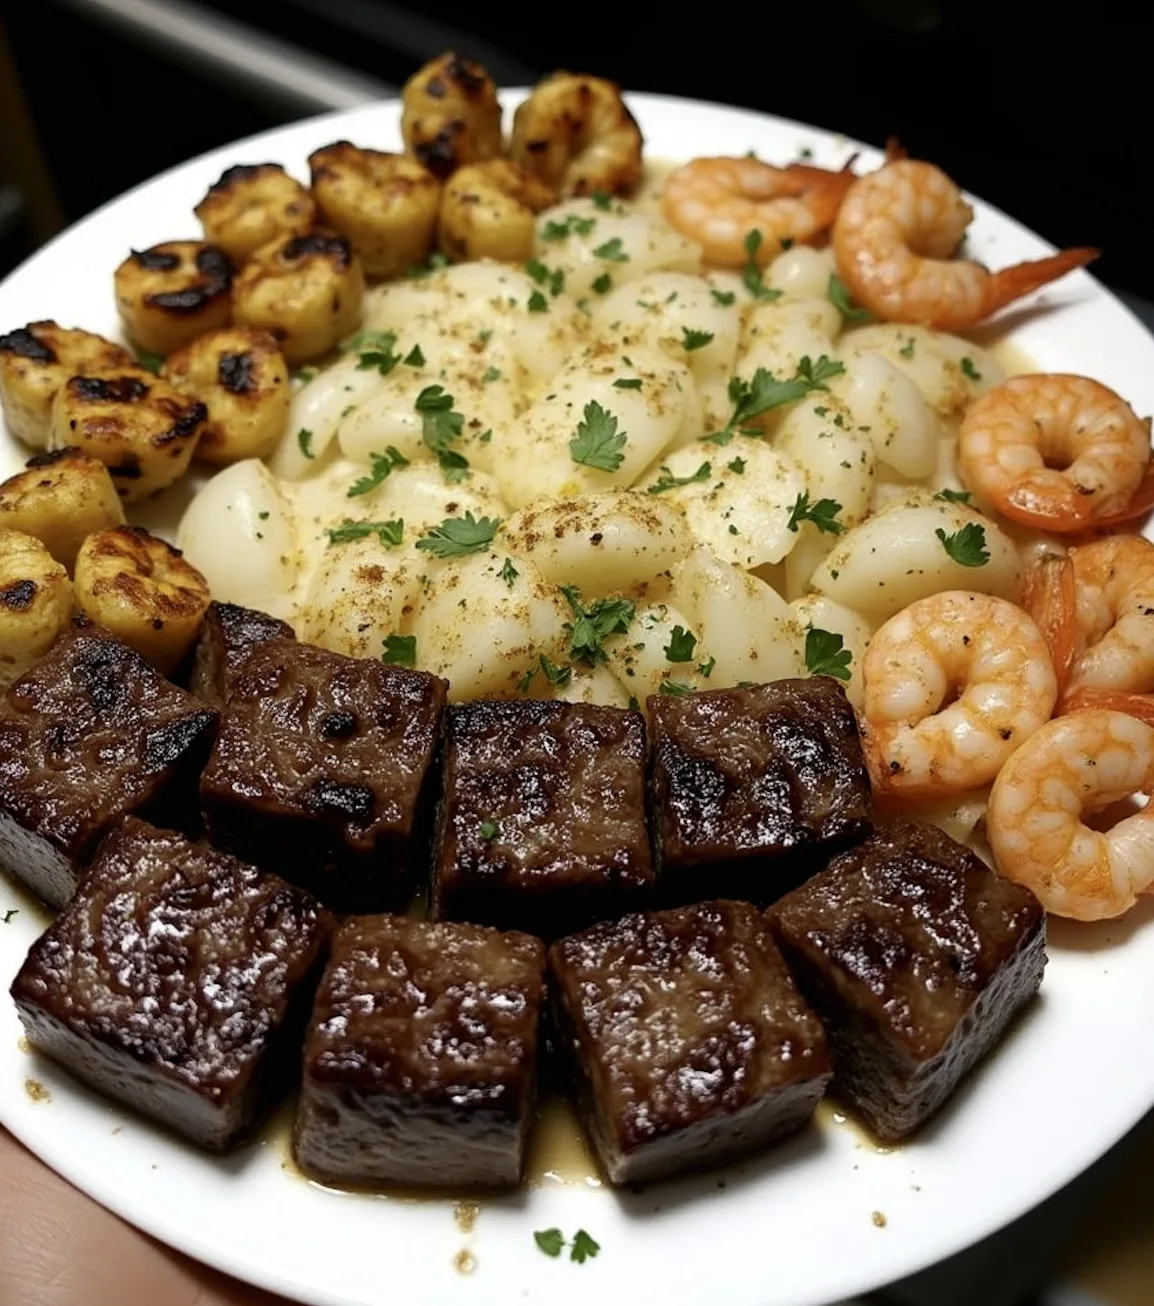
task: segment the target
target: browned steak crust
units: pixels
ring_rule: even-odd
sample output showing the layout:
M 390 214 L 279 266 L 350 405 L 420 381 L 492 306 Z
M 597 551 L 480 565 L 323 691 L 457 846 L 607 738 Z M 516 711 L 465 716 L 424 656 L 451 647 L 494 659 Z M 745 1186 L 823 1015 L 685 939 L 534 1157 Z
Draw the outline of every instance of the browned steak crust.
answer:
M 51 905 L 61 907 L 71 896 L 81 872 L 102 836 L 125 814 L 138 813 L 191 829 L 197 822 L 196 781 L 216 733 L 217 714 L 187 692 L 171 684 L 141 656 L 92 623 L 78 617 L 37 666 L 15 683 L 0 703 L 0 864 Z
M 464 919 L 552 938 L 643 905 L 652 890 L 653 872 L 644 811 L 646 742 L 644 718 L 638 713 L 611 707 L 543 701 L 484 701 L 450 706 L 446 716 L 443 793 L 434 866 L 434 914 L 439 918 Z
M 313 890 L 328 906 L 341 911 L 368 911 L 401 905 L 408 893 L 409 858 L 425 857 L 430 794 L 426 784 L 438 745 L 447 684 L 429 674 L 346 657 L 309 645 L 281 639 L 255 647 L 235 677 L 217 742 L 201 780 L 201 799 L 212 843 Z
M 633 914 L 554 943 L 549 955 L 562 1041 L 575 1060 L 585 1119 L 608 1179 L 614 1183 L 646 1181 L 740 1157 L 799 1128 L 809 1119 L 831 1075 L 822 1026 L 800 996 L 759 912 L 745 903 L 718 901 L 661 912 Z
M 771 925 L 799 984 L 826 1024 L 835 1070 L 835 1089 L 883 1139 L 902 1138 L 940 1108 L 966 1073 L 1000 1036 L 1013 1015 L 1039 988 L 1045 963 L 1045 914 L 1031 892 L 993 873 L 976 855 L 933 826 L 901 821 L 883 828 L 777 904 L 770 913 Z
M 294 1144 L 297 1161 L 306 1172 L 323 1180 L 368 1184 L 395 1183 L 441 1187 L 517 1184 L 535 1096 L 535 1066 L 545 961 L 543 944 L 530 936 L 461 923 L 429 923 L 383 915 L 349 919 L 337 932 L 308 1033 Z
M 129 818 L 108 836 L 71 902 L 34 946 L 10 989 L 31 1042 L 97 1090 L 164 1123 L 204 1147 L 222 1151 L 243 1137 L 272 1096 L 294 1077 L 301 1034 L 328 929 L 328 919 L 309 894 L 214 850 L 194 845 L 178 834 Z
M 254 648 L 275 639 L 294 639 L 294 631 L 289 624 L 261 612 L 232 604 L 213 601 L 210 605 L 196 645 L 190 687 L 193 692 L 216 709 L 224 708 L 234 679 Z

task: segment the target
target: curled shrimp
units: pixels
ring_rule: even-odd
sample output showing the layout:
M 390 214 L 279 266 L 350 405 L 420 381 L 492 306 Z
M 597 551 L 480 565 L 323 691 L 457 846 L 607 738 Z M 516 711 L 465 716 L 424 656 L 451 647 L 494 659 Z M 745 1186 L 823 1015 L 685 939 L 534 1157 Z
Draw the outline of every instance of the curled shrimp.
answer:
M 623 100 L 620 88 L 609 80 L 559 71 L 542 80 L 515 112 L 510 147 L 511 158 L 529 173 L 555 188 L 562 198 L 605 192 L 625 196 L 631 194 L 641 178 L 643 137 L 637 122 Z
M 751 231 L 758 231 L 762 237 L 754 258 L 762 267 L 791 243 L 811 243 L 829 228 L 845 195 L 856 178 L 849 165 L 837 172 L 799 163 L 779 168 L 751 157 L 704 157 L 695 159 L 672 172 L 664 183 L 661 202 L 663 216 L 679 232 L 702 246 L 706 262 L 717 267 L 744 267 L 750 257 L 746 242 Z
M 1055 672 L 1059 700 L 1068 683 L 1075 655 L 1076 635 L 1076 588 L 1072 561 L 1069 555 L 1044 554 L 1023 574 L 1019 604 L 1033 620 L 1048 647 Z
M 935 165 L 899 157 L 854 181 L 838 211 L 832 235 L 838 273 L 858 303 L 883 320 L 925 325 L 956 332 L 972 327 L 1011 302 L 1097 257 L 1099 250 L 1076 248 L 993 272 L 976 262 L 954 257 L 974 213 L 954 182 Z
M 933 798 L 970 791 L 990 782 L 1016 747 L 1049 719 L 1057 696 L 1056 677 L 1042 636 L 1028 615 L 1012 603 L 990 595 L 963 591 L 946 591 L 915 602 L 885 623 L 871 639 L 863 665 L 863 728 L 866 756 L 875 789 L 882 797 Z
M 965 414 L 957 442 L 958 469 L 965 484 L 1005 516 L 1022 524 L 1058 533 L 1079 533 L 1124 510 L 1143 483 L 1151 456 L 1150 429 L 1115 391 L 1089 378 L 1057 373 L 1014 376 L 974 402 Z
M 1088 827 L 1082 818 L 1139 794 L 1154 794 L 1154 726 L 1117 711 L 1094 709 L 1061 716 L 1041 727 L 1006 762 L 993 785 L 987 817 L 987 833 L 1000 874 L 1031 889 L 1050 913 L 1087 921 L 1124 915 L 1154 880 L 1154 805 L 1146 806 L 1103 832 Z

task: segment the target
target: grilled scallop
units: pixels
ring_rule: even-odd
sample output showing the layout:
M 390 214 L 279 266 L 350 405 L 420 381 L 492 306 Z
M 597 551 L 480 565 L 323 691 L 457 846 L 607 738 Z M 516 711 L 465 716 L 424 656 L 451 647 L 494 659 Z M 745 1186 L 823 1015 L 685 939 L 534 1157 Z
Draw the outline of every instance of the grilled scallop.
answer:
M 233 291 L 233 310 L 236 324 L 270 333 L 279 343 L 288 364 L 293 367 L 324 354 L 355 329 L 360 320 L 364 290 L 363 269 L 347 237 L 321 228 L 299 236 L 280 237 L 256 252 L 237 277 Z
M 66 569 L 55 560 L 40 541 L 20 531 L 0 528 L 0 690 L 5 689 L 40 659 L 49 649 L 69 619 L 73 609 L 73 591 Z
M 257 249 L 284 234 L 301 234 L 316 225 L 317 211 L 314 199 L 302 184 L 287 174 L 278 163 L 232 166 L 212 185 L 194 210 L 203 227 L 206 240 L 222 249 L 236 268 L 242 266 Z
M 528 173 L 510 160 L 495 159 L 461 168 L 446 182 L 439 218 L 439 246 L 448 257 L 459 262 L 488 258 L 523 263 L 532 258 L 535 241 L 535 215 L 556 202 L 556 194 L 551 186 Z
M 55 321 L 47 320 L 33 323 L 0 336 L 0 403 L 7 428 L 14 436 L 32 447 L 44 448 L 48 443 L 53 398 L 69 376 L 89 369 L 98 370 L 132 364 L 134 360 L 127 350 L 92 333 L 60 327 Z
M 440 183 L 424 166 L 407 156 L 359 148 L 344 140 L 315 151 L 309 158 L 314 194 L 327 222 L 350 239 L 369 277 L 394 278 L 425 259 L 432 247 L 440 201 Z
M 140 349 L 162 355 L 169 354 L 201 334 L 228 324 L 231 314 L 230 292 L 233 272 L 228 257 L 219 246 L 188 240 L 166 242 L 142 251 L 133 251 L 116 269 L 114 280 L 118 309 L 127 335 Z
M 84 538 L 92 532 L 124 524 L 125 518 L 123 508 L 108 470 L 103 462 L 75 448 L 65 448 L 35 456 L 29 461 L 26 469 L 0 484 L 0 527 L 22 532 L 39 540 L 57 562 L 70 569 Z
M 50 445 L 54 450 L 75 446 L 106 464 L 121 500 L 127 503 L 138 501 L 174 483 L 186 472 L 207 418 L 207 406 L 178 392 L 167 382 L 140 368 L 129 367 L 71 377 L 58 393 L 54 402 Z
M 180 551 L 141 528 L 122 526 L 90 534 L 82 546 L 76 561 L 74 584 L 76 606 L 167 674 L 180 662 L 199 632 L 210 601 L 209 587 L 203 576 L 182 558 Z
M 427 63 L 406 82 L 402 90 L 402 131 L 406 150 L 443 181 L 460 166 L 500 156 L 502 149 L 501 112 L 494 81 L 481 65 L 448 52 Z
M 208 410 L 208 421 L 195 453 L 199 459 L 216 464 L 225 464 L 252 457 L 262 458 L 270 454 L 284 432 L 290 404 L 289 371 L 275 339 L 266 332 L 240 327 L 228 327 L 201 337 L 167 359 L 161 375 L 184 394 L 203 401 Z

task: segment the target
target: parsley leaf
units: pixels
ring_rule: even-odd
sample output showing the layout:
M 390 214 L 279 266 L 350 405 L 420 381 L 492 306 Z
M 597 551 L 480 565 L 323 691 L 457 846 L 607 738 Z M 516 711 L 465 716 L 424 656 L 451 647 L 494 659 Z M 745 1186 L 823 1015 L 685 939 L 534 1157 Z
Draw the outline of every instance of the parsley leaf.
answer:
M 766 302 L 771 302 L 779 298 L 782 292 L 765 285 L 762 271 L 757 262 L 757 255 L 763 243 L 763 236 L 761 231 L 755 228 L 749 231 L 744 239 L 743 244 L 747 257 L 747 261 L 742 273 L 742 282 L 754 299 Z
M 540 654 L 537 666 L 529 669 L 522 677 L 518 686 L 521 693 L 527 693 L 539 671 L 544 674 L 549 683 L 560 689 L 565 689 L 572 681 L 572 667 L 566 664 L 562 665 L 554 664 L 546 655 Z
M 968 567 L 983 567 L 989 560 L 991 555 L 986 547 L 986 539 L 984 527 L 971 521 L 954 534 L 947 535 L 943 528 L 938 528 L 935 533 L 949 557 L 960 565 Z
M 526 270 L 532 279 L 539 285 L 547 286 L 554 297 L 562 292 L 565 282 L 565 274 L 563 269 L 551 269 L 539 260 L 532 258 L 525 264 Z
M 303 387 L 317 377 L 318 371 L 315 367 L 309 366 L 305 366 L 291 373 L 290 381 Z
M 502 373 L 500 369 L 491 365 L 486 370 L 482 376 L 482 383 L 489 383 L 497 380 L 502 377 Z
M 703 678 L 708 679 L 713 671 L 716 661 L 715 657 L 711 656 L 707 661 L 698 665 L 697 669 L 699 673 Z
M 0 923 L 7 924 L 18 914 L 19 909 L 7 909 L 0 918 Z
M 637 390 L 641 390 L 643 383 L 641 378 L 619 378 L 612 383 L 614 388 Z
M 613 237 L 593 249 L 593 255 L 602 260 L 621 263 L 629 261 L 630 256 L 624 251 L 622 237 Z
M 498 575 L 511 589 L 520 574 L 514 565 L 511 558 L 506 558 L 504 563 Z
M 165 360 L 163 355 L 147 351 L 139 350 L 136 359 L 137 365 L 157 376 Z
M 479 831 L 482 839 L 490 843 L 497 835 L 499 831 L 499 827 L 497 823 L 489 820 L 480 822 Z
M 439 383 L 421 389 L 414 406 L 422 418 L 422 436 L 425 444 L 436 456 L 446 478 L 451 484 L 467 478 L 469 465 L 465 456 L 451 450 L 450 445 L 461 435 L 464 421 L 463 415 L 453 410 L 453 398 Z
M 635 615 L 635 606 L 630 600 L 605 598 L 597 600 L 587 610 L 583 605 L 580 593 L 576 586 L 562 586 L 561 591 L 577 620 L 573 623 L 566 623 L 565 628 L 570 636 L 569 657 L 575 661 L 584 661 L 592 665 L 607 660 L 601 645 L 602 640 L 610 634 L 626 633 Z
M 302 454 L 305 458 L 311 460 L 315 459 L 315 454 L 312 450 L 312 446 L 313 432 L 303 427 L 299 429 L 297 437 L 299 447 Z
M 563 1249 L 565 1240 L 560 1230 L 556 1228 L 535 1231 L 533 1236 L 537 1246 L 543 1253 L 551 1257 L 558 1257 Z
M 413 347 L 403 360 L 405 365 L 413 367 L 421 367 L 425 365 L 426 360 L 418 344 Z
M 670 641 L 664 648 L 665 658 L 672 663 L 692 662 L 697 641 L 695 636 L 680 625 L 675 625 L 671 632 Z
M 540 290 L 534 290 L 529 297 L 527 304 L 528 311 L 533 312 L 544 312 L 548 310 L 548 301 Z
M 383 483 L 395 468 L 409 466 L 409 460 L 394 447 L 390 445 L 383 454 L 375 452 L 370 454 L 370 473 L 354 482 L 347 492 L 347 497 L 356 497 L 368 493 Z
M 404 527 L 403 518 L 384 521 L 346 521 L 341 526 L 327 530 L 331 546 L 364 538 L 376 534 L 384 546 L 397 546 L 402 543 Z
M 602 191 L 596 191 L 591 194 L 591 199 L 595 207 L 602 211 L 606 211 L 610 210 L 612 203 L 612 198 L 609 193 Z
M 691 694 L 695 691 L 692 686 L 682 682 L 667 680 L 663 680 L 659 686 L 659 693 L 663 695 L 674 696 L 686 696 Z
M 667 465 L 661 465 L 660 470 L 662 474 L 659 480 L 647 488 L 651 495 L 663 493 L 677 487 L 706 481 L 712 473 L 711 463 L 707 461 L 700 465 L 694 473 L 683 477 L 674 476 Z
M 612 287 L 612 279 L 609 273 L 605 272 L 598 276 L 592 283 L 592 288 L 595 293 L 599 295 L 605 295 Z
M 450 260 L 438 251 L 431 253 L 426 263 L 410 265 L 405 275 L 411 279 L 420 279 L 430 276 L 433 272 L 449 266 Z
M 595 1257 L 600 1249 L 600 1245 L 589 1235 L 583 1229 L 579 1229 L 573 1239 L 570 1255 L 570 1260 L 579 1264 L 583 1264 L 586 1259 Z
M 390 634 L 383 641 L 384 649 L 381 660 L 387 664 L 410 667 L 416 666 L 416 637 Z
M 357 370 L 371 370 L 375 368 L 382 376 L 388 375 L 402 360 L 401 355 L 390 350 L 371 350 L 360 354 L 357 363 Z
M 898 351 L 901 356 L 907 359 L 912 359 L 914 356 L 916 341 L 915 337 L 910 337 L 904 345 Z
M 960 368 L 964 375 L 970 380 L 974 382 L 980 382 L 982 379 L 982 375 L 977 369 L 972 360 L 967 356 L 960 359 Z
M 730 291 L 721 291 L 715 288 L 711 288 L 711 294 L 715 302 L 721 306 L 731 306 L 734 302 L 736 297 L 734 292 Z
M 572 232 L 581 235 L 586 235 L 592 230 L 596 223 L 596 219 L 584 217 L 576 213 L 571 213 L 562 221 L 551 219 L 547 220 L 541 231 L 541 238 L 546 241 L 555 241 L 566 239 Z
M 811 504 L 808 492 L 801 492 L 795 501 L 787 525 L 789 530 L 796 533 L 801 522 L 810 521 L 823 533 L 840 534 L 846 529 L 836 518 L 843 505 L 832 499 L 820 499 Z
M 449 517 L 417 541 L 416 547 L 427 551 L 439 558 L 455 557 L 486 552 L 489 548 L 500 524 L 500 520 L 486 517 L 476 519 L 471 511 L 463 517 Z
M 827 284 L 827 298 L 838 310 L 845 322 L 851 324 L 861 323 L 869 320 L 871 316 L 869 311 L 857 305 L 852 298 L 847 288 L 835 272 L 831 272 Z
M 848 682 L 851 677 L 850 667 L 853 652 L 844 648 L 844 637 L 812 626 L 807 632 L 805 646 L 805 663 L 808 671 L 813 675 L 824 675 Z
M 738 475 L 744 474 L 747 461 L 740 457 L 736 457 L 727 464 L 728 469 Z
M 970 492 L 966 491 L 958 491 L 948 488 L 944 488 L 933 495 L 933 498 L 940 501 L 965 504 L 970 503 L 972 496 Z
M 582 421 L 578 424 L 575 436 L 568 442 L 573 462 L 609 472 L 616 471 L 625 459 L 621 451 L 628 440 L 625 431 L 618 434 L 616 418 L 595 401 L 589 401 L 584 408 Z
M 799 362 L 794 377 L 780 382 L 766 369 L 758 368 L 749 382 L 735 376 L 729 383 L 728 394 L 735 407 L 727 428 L 703 438 L 720 445 L 728 444 L 746 423 L 774 408 L 797 401 L 814 390 L 827 390 L 826 381 L 844 372 L 844 365 L 822 354 L 815 364 L 807 354 Z
M 683 327 L 683 336 L 682 345 L 686 352 L 692 352 L 708 345 L 714 338 L 714 333 L 706 331 L 696 330 Z

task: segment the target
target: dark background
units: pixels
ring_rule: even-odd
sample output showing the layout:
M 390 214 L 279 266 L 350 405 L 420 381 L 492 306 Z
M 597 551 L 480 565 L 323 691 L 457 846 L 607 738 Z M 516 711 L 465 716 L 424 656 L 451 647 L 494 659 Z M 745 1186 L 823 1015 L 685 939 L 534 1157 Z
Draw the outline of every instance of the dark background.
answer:
M 394 87 L 447 44 L 478 55 L 505 84 L 533 79 L 561 64 L 611 77 L 630 88 L 681 94 L 745 105 L 833 128 L 879 145 L 895 133 L 915 156 L 933 159 L 961 183 L 1060 245 L 1094 244 L 1106 251 L 1094 271 L 1113 286 L 1154 299 L 1154 263 L 1148 247 L 1154 224 L 1154 185 L 1150 181 L 1149 5 L 1105 0 L 1076 8 L 970 0 L 837 0 L 819 5 L 644 6 L 621 0 L 562 0 L 552 7 L 436 1 L 419 8 L 385 0 L 200 0 L 201 5 Z M 70 222 L 134 183 L 207 148 L 302 115 L 299 105 L 256 94 L 94 18 L 82 0 L 0 0 L 0 14 L 61 221 Z M 47 232 L 40 212 L 0 252 L 9 265 Z

